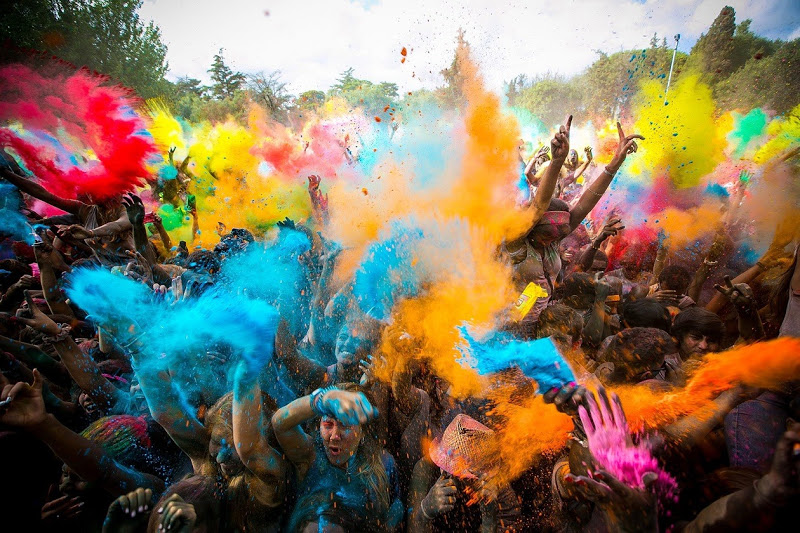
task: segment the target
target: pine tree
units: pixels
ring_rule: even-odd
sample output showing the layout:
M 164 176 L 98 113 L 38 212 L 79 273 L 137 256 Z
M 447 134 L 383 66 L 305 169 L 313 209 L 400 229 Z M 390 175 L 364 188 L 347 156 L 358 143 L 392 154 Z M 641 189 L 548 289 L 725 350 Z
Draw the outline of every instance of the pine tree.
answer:
M 734 71 L 734 55 L 735 51 L 734 34 L 736 29 L 735 20 L 735 11 L 731 6 L 725 6 L 710 27 L 707 33 L 700 37 L 692 50 L 692 55 L 697 55 L 703 71 L 715 82 L 726 78 Z
M 235 72 L 225 64 L 223 56 L 223 49 L 221 48 L 215 56 L 211 67 L 208 71 L 211 75 L 213 83 L 211 90 L 214 97 L 219 100 L 227 98 L 231 98 L 238 92 L 245 81 L 245 76 L 239 72 Z

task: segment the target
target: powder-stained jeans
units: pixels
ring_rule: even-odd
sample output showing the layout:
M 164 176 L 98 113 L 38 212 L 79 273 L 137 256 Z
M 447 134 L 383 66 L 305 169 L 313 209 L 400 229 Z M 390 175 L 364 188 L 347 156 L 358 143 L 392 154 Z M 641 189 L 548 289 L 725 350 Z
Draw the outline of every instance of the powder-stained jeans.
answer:
M 775 447 L 779 439 L 786 430 L 786 420 L 789 415 L 787 402 L 784 394 L 768 391 L 755 399 L 744 402 L 735 408 L 725 417 L 724 424 L 727 447 L 731 466 L 752 468 L 764 474 L 769 470 Z

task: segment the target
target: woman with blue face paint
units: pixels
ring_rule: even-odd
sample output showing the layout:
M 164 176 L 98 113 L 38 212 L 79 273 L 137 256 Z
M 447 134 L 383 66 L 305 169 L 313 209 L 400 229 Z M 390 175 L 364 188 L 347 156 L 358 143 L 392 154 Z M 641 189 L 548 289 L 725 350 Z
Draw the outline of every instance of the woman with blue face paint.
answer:
M 298 483 L 297 502 L 286 530 L 292 532 L 349 531 L 353 524 L 354 517 L 359 517 L 358 531 L 390 530 L 398 524 L 402 514 L 393 458 L 382 450 L 367 424 L 377 418 L 378 412 L 356 384 L 342 384 L 338 387 L 319 388 L 311 394 L 298 399 L 275 412 L 271 421 L 275 435 L 285 454 L 295 467 Z M 312 436 L 304 432 L 302 425 L 316 417 L 320 417 L 318 433 Z M 313 502 L 329 502 L 335 499 L 338 505 L 318 505 Z

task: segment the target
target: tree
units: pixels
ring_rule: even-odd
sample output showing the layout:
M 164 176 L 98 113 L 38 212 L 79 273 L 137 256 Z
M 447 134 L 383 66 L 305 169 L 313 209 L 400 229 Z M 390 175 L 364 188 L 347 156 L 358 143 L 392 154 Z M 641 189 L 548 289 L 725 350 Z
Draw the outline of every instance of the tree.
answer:
M 736 29 L 735 20 L 735 10 L 729 6 L 725 6 L 711 25 L 707 33 L 701 35 L 691 52 L 692 60 L 691 66 L 699 66 L 705 74 L 707 79 L 713 83 L 719 82 L 734 72 L 734 34 Z
M 329 92 L 330 96 L 338 96 L 346 100 L 349 105 L 354 108 L 360 107 L 368 114 L 384 119 L 389 119 L 393 116 L 398 96 L 398 87 L 395 83 L 383 82 L 374 85 L 371 81 L 355 78 L 353 68 L 348 68 L 331 88 Z
M 714 87 L 714 91 L 720 105 L 727 109 L 743 109 L 747 110 L 757 107 L 763 107 L 781 113 L 787 112 L 800 103 L 800 96 L 796 90 L 800 84 L 800 38 L 781 45 L 775 53 L 766 57 L 753 56 L 744 65 L 731 76 Z
M 465 38 L 465 33 L 463 29 L 459 28 L 456 41 L 456 48 L 453 59 L 449 67 L 440 71 L 445 80 L 446 84 L 440 91 L 443 101 L 447 107 L 460 108 L 465 104 L 465 97 L 463 93 L 463 89 L 464 75 L 461 71 L 459 57 L 464 51 L 469 49 L 469 44 Z
M 326 97 L 324 91 L 314 90 L 306 91 L 300 94 L 295 101 L 298 108 L 305 110 L 317 110 L 325 101 Z
M 209 88 L 201 85 L 201 81 L 197 79 L 185 76 L 183 77 L 179 77 L 174 84 L 174 88 L 178 95 L 191 94 L 201 97 L 206 95 L 209 89 Z
M 289 94 L 286 88 L 287 84 L 281 80 L 281 71 L 275 71 L 268 74 L 261 72 L 247 76 L 247 89 L 252 100 L 266 109 L 275 120 L 286 121 L 288 110 L 294 100 L 293 96 Z
M 738 25 L 733 39 L 734 49 L 732 56 L 732 67 L 733 73 L 746 64 L 751 58 L 760 59 L 773 55 L 782 45 L 779 41 L 774 41 L 755 35 L 750 29 L 751 20 L 747 19 Z
M 213 84 L 211 90 L 213 97 L 219 100 L 227 98 L 232 98 L 241 88 L 245 81 L 245 76 L 239 72 L 235 72 L 225 64 L 223 56 L 223 50 L 221 47 L 219 51 L 214 57 L 212 65 L 208 72 L 210 73 Z
M 5 5 L 0 12 L 0 34 L 2 38 L 22 47 L 45 51 L 79 67 L 83 66 L 109 76 L 116 81 L 133 89 L 144 99 L 164 94 L 170 88 L 164 77 L 169 67 L 166 61 L 166 47 L 161 40 L 160 30 L 152 23 L 145 24 L 137 15 L 143 0 L 13 0 Z
M 507 100 L 509 106 L 515 106 L 518 98 L 522 90 L 528 86 L 528 77 L 524 74 L 520 74 L 505 84 L 505 93 Z
M 529 111 L 548 126 L 560 123 L 566 115 L 580 112 L 582 95 L 578 84 L 561 76 L 548 74 L 534 81 L 527 87 L 521 90 L 516 101 L 516 105 Z

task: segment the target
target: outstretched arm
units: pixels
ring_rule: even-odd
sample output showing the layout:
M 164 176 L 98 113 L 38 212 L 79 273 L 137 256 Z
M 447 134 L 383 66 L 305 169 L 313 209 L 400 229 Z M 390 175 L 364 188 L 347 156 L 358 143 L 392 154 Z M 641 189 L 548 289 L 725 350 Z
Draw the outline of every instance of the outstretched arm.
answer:
M 119 496 L 137 487 L 151 488 L 156 494 L 164 490 L 164 482 L 157 477 L 128 468 L 115 461 L 100 445 L 75 433 L 63 425 L 52 415 L 46 412 L 42 395 L 43 380 L 38 371 L 34 370 L 34 380 L 32 385 L 22 382 L 12 385 L 4 380 L 0 401 L 9 401 L 0 412 L 0 422 L 27 430 L 50 447 L 54 453 L 79 475 L 84 481 L 97 483 L 114 496 Z
M 600 175 L 596 178 L 581 196 L 578 202 L 571 211 L 570 224 L 573 230 L 578 226 L 597 204 L 607 189 L 616 173 L 624 162 L 628 154 L 636 152 L 637 148 L 636 139 L 644 139 L 643 136 L 636 134 L 626 136 L 623 131 L 619 122 L 617 122 L 617 127 L 619 139 L 617 150 L 611 162 L 602 170 Z
M 286 472 L 286 464 L 279 453 L 267 443 L 266 433 L 269 419 L 264 417 L 271 415 L 263 413 L 262 392 L 258 383 L 258 370 L 249 367 L 245 361 L 240 361 L 235 371 L 232 423 L 233 429 L 234 447 L 243 463 L 248 469 L 260 479 L 267 483 L 284 480 Z
M 71 214 L 77 215 L 81 209 L 88 206 L 84 203 L 77 200 L 72 200 L 60 197 L 48 191 L 40 185 L 6 168 L 0 169 L 0 175 L 9 182 L 15 186 L 21 191 L 33 197 Z

